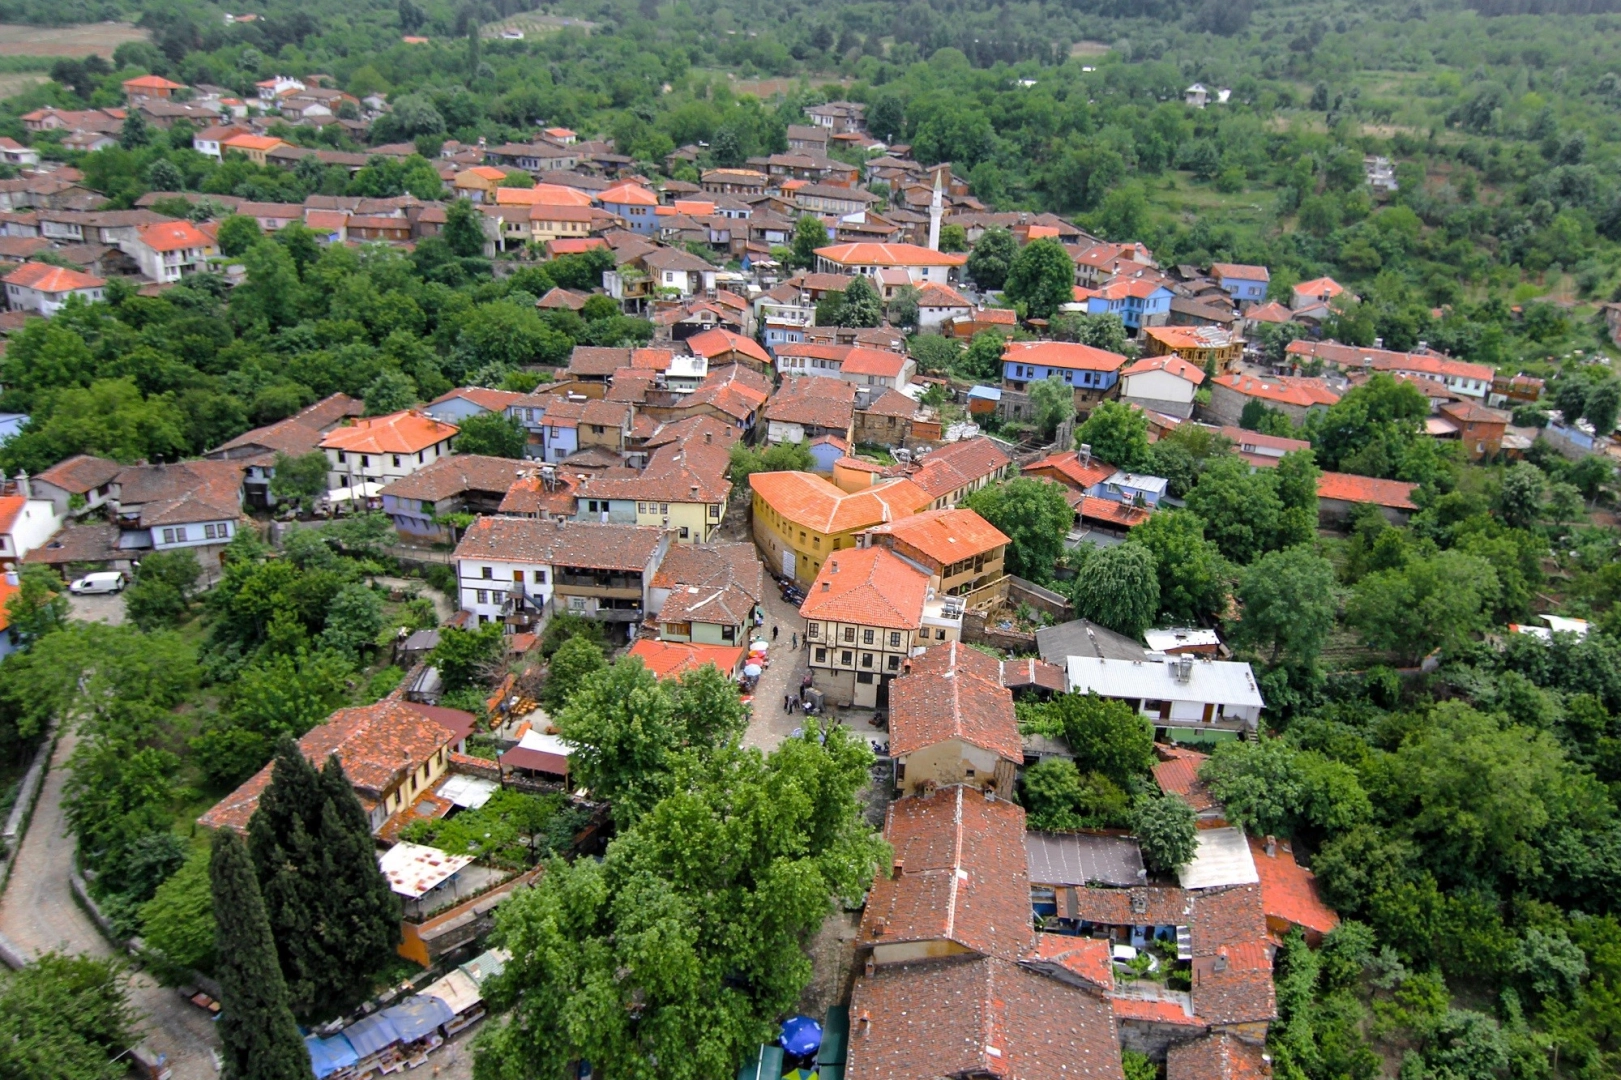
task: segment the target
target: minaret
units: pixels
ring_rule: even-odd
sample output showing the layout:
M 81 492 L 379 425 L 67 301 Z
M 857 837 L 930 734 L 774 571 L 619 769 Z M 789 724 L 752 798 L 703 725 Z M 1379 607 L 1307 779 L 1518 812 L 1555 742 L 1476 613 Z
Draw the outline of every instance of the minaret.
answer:
M 935 176 L 935 182 L 930 207 L 930 221 L 928 239 L 928 248 L 935 251 L 939 250 L 940 229 L 943 211 L 940 172 L 936 169 Z

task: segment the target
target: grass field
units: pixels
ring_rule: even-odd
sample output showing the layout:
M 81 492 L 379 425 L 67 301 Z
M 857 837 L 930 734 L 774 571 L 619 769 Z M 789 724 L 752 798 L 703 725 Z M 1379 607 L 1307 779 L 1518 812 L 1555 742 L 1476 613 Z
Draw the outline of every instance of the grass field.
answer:
M 505 30 L 519 30 L 529 37 L 574 28 L 588 33 L 595 29 L 598 24 L 573 17 L 549 15 L 536 12 L 529 12 L 516 15 L 497 21 L 480 25 L 480 34 L 486 38 L 498 38 Z
M 82 57 L 95 54 L 110 58 L 119 45 L 129 42 L 148 40 L 147 32 L 128 24 L 110 22 L 97 24 L 62 27 L 45 27 L 0 23 L 0 56 L 19 56 Z
M 48 76 L 42 73 L 33 73 L 20 73 L 0 74 L 0 101 L 22 93 L 40 83 L 47 81 Z

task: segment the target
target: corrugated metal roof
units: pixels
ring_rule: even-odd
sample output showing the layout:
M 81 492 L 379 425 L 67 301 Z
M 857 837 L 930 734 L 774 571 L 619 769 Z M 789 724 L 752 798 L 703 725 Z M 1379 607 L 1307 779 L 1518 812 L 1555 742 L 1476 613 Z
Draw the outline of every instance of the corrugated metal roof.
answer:
M 1055 834 L 1027 832 L 1025 838 L 1030 881 L 1035 884 L 1076 886 L 1094 884 L 1128 887 L 1146 883 L 1146 872 L 1138 843 L 1130 838 L 1087 834 Z

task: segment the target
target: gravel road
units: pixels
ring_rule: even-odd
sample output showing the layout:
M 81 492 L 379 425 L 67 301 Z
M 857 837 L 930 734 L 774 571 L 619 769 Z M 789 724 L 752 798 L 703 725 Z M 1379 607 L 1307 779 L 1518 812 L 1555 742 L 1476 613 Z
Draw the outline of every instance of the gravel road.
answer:
M 70 732 L 59 740 L 28 830 L 22 842 L 8 886 L 0 902 L 0 931 L 24 953 L 36 955 L 49 951 L 111 956 L 113 949 L 73 898 L 69 881 L 75 843 L 66 828 L 61 802 L 66 773 L 64 765 L 76 742 Z M 211 1021 L 205 1013 L 186 1002 L 172 989 L 162 987 L 143 973 L 136 973 L 131 980 L 130 1002 L 143 1015 L 142 1036 L 153 1050 L 167 1056 L 175 1080 L 215 1080 L 216 1075 L 210 1051 L 219 1044 Z

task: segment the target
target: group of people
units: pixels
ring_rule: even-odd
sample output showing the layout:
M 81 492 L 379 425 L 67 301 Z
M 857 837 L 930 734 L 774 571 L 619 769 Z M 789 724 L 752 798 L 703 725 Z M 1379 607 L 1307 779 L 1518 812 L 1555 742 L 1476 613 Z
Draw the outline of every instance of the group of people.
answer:
M 798 644 L 798 636 L 797 631 L 791 633 L 791 650 L 797 650 Z M 772 631 L 772 640 L 774 644 L 778 640 L 780 632 L 780 625 L 774 625 Z

